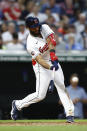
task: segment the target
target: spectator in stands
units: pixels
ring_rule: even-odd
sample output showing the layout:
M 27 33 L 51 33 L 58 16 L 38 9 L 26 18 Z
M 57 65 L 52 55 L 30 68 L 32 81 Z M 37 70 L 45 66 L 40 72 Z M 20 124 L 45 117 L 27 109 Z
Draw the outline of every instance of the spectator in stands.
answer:
M 62 51 L 66 50 L 66 44 L 61 34 L 59 34 L 58 39 L 58 41 L 56 47 L 56 52 Z
M 68 43 L 66 43 L 66 50 L 83 50 L 83 47 L 81 43 L 75 41 L 75 35 L 74 34 L 70 34 L 68 38 Z
M 19 6 L 22 6 L 25 5 L 26 2 L 28 1 L 28 0 L 17 0 Z M 30 1 L 30 0 L 29 0 Z
M 13 50 L 19 51 L 20 50 L 24 50 L 24 46 L 20 43 L 19 44 L 18 35 L 17 33 L 13 33 L 12 35 L 13 39 L 13 41 L 8 43 L 6 46 L 6 50 L 12 51 L 10 50 L 14 51 Z
M 82 34 L 84 41 L 84 48 L 87 49 L 87 25 L 85 25 L 85 30 Z
M 34 1 L 30 0 L 31 1 L 28 0 L 25 5 L 25 6 L 22 10 L 20 18 L 20 20 L 25 20 L 26 16 L 30 13 L 32 13 L 34 5 L 35 4 Z
M 64 32 L 58 32 L 58 28 L 59 29 L 56 25 L 51 25 L 51 29 L 53 30 L 55 34 L 56 44 L 56 52 L 58 52 L 62 50 L 66 50 L 66 43 L 65 43 L 63 38 L 63 34 L 62 33 Z M 62 31 L 63 31 L 63 30 L 62 29 Z
M 40 11 L 40 7 L 38 3 L 37 2 L 34 6 L 32 11 L 27 17 L 31 16 L 36 17 L 39 19 L 40 23 L 44 23 L 47 19 L 48 18 L 46 14 L 45 13 L 41 13 Z
M 66 43 L 64 41 L 63 36 L 61 32 L 58 32 L 58 27 L 57 26 L 52 24 L 51 26 L 50 24 L 51 29 L 53 30 L 55 34 L 56 46 L 56 52 L 58 52 L 62 50 L 66 50 Z
M 1 35 L 0 38 L 0 49 L 2 49 L 3 43 Z
M 14 20 L 18 20 L 21 14 L 21 11 L 15 2 L 15 0 L 9 0 L 10 4 L 10 6 L 6 8 L 3 9 L 4 16 L 6 20 L 10 21 Z
M 58 23 L 60 20 L 60 18 L 58 14 L 56 13 L 52 13 L 50 8 L 46 8 L 45 11 L 45 15 L 46 13 L 47 18 L 52 15 L 55 21 L 55 24 L 58 25 Z
M 81 35 L 81 34 L 76 31 L 76 27 L 74 25 L 70 25 L 67 30 L 67 34 L 64 35 L 64 39 L 66 43 L 70 43 L 67 41 L 69 40 L 69 36 L 73 34 L 75 39 L 75 43 L 79 43 L 84 47 L 83 39 Z
M 79 86 L 78 83 L 79 85 L 79 78 L 77 74 L 72 74 L 70 78 L 70 84 L 67 88 L 66 86 L 66 90 L 72 100 L 72 101 L 74 105 L 74 117 L 80 119 L 84 118 L 83 105 L 83 104 L 87 104 L 87 94 L 84 89 L 84 88 Z M 58 118 L 65 118 L 65 111 L 63 115 L 63 113 L 58 115 Z M 59 101 L 60 106 L 62 104 L 60 100 Z
M 19 42 L 25 46 L 26 44 L 26 40 L 29 33 L 29 32 L 25 27 L 25 22 L 23 21 L 19 21 L 18 23 L 19 27 L 18 38 Z
M 83 104 L 87 104 L 87 94 L 84 89 L 85 88 L 81 88 L 83 87 L 78 86 L 79 80 L 79 78 L 77 74 L 72 74 L 70 78 L 70 85 L 66 88 L 74 104 L 75 112 L 75 117 L 78 118 L 83 118 L 84 117 L 83 110 Z
M 56 47 L 56 52 L 62 51 L 66 50 L 66 44 L 61 36 L 60 38 L 59 36 L 58 41 Z
M 56 4 L 56 0 L 48 0 L 48 2 L 47 3 L 42 5 L 41 12 L 43 12 L 44 13 L 47 8 L 50 8 L 52 13 L 54 13 L 61 14 L 61 10 L 60 6 L 59 6 Z
M 51 24 L 55 25 L 55 21 L 56 22 L 53 16 L 51 15 L 49 15 L 47 21 L 46 19 L 46 23 L 49 25 L 53 25 Z
M 7 8 L 11 5 L 10 4 L 9 0 L 0 0 L 0 8 L 3 12 L 3 9 Z
M 86 10 L 87 4 L 86 0 L 74 0 L 74 4 L 75 8 L 80 8 L 82 12 L 83 11 Z
M 74 15 L 74 11 L 73 0 L 64 0 L 64 1 L 61 5 L 62 18 L 65 20 L 67 19 L 68 22 L 71 23 L 75 21 Z
M 3 20 L 4 16 L 2 10 L 0 8 L 0 20 Z
M 3 22 L 1 26 L 1 33 L 3 33 L 7 31 L 7 23 L 5 22 Z
M 8 30 L 7 31 L 2 33 L 2 38 L 4 45 L 4 46 L 10 42 L 14 41 L 13 40 L 12 34 L 15 32 L 15 24 L 13 22 L 9 22 L 11 23 L 8 23 Z
M 86 18 L 86 14 L 84 13 L 80 13 L 78 17 L 78 20 L 74 23 L 76 24 L 74 24 L 78 33 L 82 33 L 85 29 L 85 24 L 87 24 Z

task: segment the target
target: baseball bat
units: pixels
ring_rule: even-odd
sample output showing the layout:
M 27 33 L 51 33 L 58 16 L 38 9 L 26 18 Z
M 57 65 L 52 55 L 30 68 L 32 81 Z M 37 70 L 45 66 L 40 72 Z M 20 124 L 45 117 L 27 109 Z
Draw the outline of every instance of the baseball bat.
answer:
M 55 72 L 55 68 L 53 68 L 52 76 L 52 80 L 50 82 L 49 91 L 52 92 L 53 92 L 54 86 L 54 78 Z

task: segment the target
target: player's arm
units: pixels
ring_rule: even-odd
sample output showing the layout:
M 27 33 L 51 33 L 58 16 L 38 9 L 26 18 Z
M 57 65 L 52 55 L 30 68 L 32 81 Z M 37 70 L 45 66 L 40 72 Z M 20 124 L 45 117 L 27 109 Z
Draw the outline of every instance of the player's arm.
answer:
M 50 56 L 52 62 L 53 62 L 57 61 L 58 63 L 58 58 L 55 53 L 56 42 L 54 34 L 53 33 L 49 35 L 46 40 L 48 44 L 49 48 Z
M 42 57 L 40 54 L 37 56 L 36 56 L 35 60 L 42 66 L 47 69 L 52 70 L 53 70 L 54 67 L 56 69 L 54 70 L 58 70 L 58 66 L 55 67 L 56 66 L 51 66 L 47 63 L 46 62 Z
M 50 69 L 50 65 L 47 63 L 45 61 L 40 54 L 37 56 L 36 56 L 35 60 L 42 66 L 47 69 Z
M 48 44 L 49 47 L 49 51 L 51 49 L 55 49 L 56 43 L 55 39 L 55 35 L 53 33 L 47 37 L 46 40 Z

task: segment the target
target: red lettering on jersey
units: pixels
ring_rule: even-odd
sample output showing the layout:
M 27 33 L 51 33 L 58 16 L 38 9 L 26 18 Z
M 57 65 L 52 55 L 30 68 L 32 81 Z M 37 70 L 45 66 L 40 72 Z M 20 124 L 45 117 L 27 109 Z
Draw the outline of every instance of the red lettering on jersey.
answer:
M 41 48 L 40 46 L 39 50 L 42 54 L 43 53 L 49 49 L 47 48 L 49 48 L 47 43 Z

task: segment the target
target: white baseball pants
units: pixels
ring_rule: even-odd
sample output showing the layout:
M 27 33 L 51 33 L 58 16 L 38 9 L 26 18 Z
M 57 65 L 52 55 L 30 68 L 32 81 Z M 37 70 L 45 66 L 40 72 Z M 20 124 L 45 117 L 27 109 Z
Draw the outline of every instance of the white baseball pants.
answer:
M 28 95 L 28 96 L 21 100 L 16 100 L 16 105 L 18 110 L 20 110 L 25 107 L 27 107 L 32 104 L 35 103 L 36 103 L 44 99 L 46 95 L 50 81 L 53 79 L 52 77 L 53 75 L 53 71 L 49 70 L 46 69 L 42 67 L 38 64 L 38 69 L 39 70 L 35 71 L 36 79 L 36 92 Z M 54 83 L 57 89 L 57 91 L 59 95 L 61 101 L 65 110 L 66 116 L 72 115 L 73 117 L 74 115 L 74 106 L 69 96 L 66 91 L 64 83 L 64 77 L 60 64 L 58 64 L 59 66 L 59 68 L 56 72 L 55 70 L 54 76 Z

